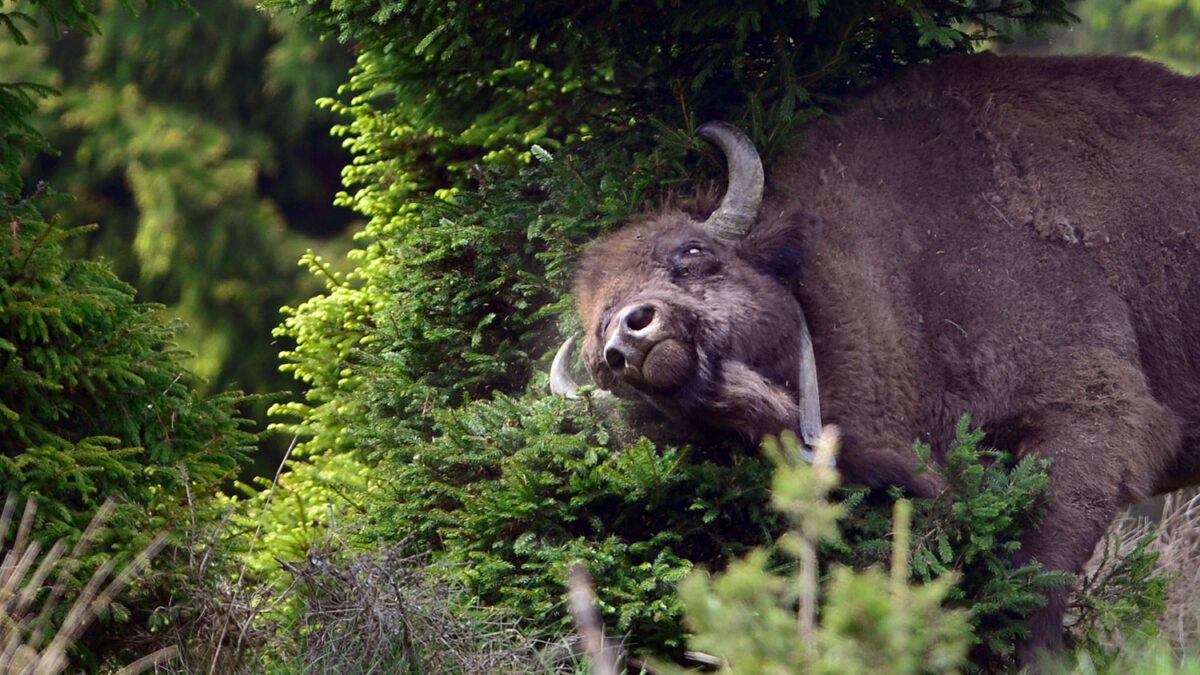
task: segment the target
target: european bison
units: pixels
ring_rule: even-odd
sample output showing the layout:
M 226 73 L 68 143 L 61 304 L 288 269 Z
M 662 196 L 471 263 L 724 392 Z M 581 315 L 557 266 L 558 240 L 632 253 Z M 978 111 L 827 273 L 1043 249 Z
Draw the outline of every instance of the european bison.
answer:
M 847 479 L 871 485 L 898 484 L 925 498 L 939 493 L 939 477 L 931 472 L 914 474 L 913 440 L 921 438 L 943 458 L 958 417 L 968 412 L 1003 449 L 1051 457 L 1051 503 L 1043 526 L 1027 535 L 1019 557 L 1077 572 L 1122 504 L 1200 481 L 1200 78 L 1181 77 L 1154 63 L 1121 57 L 1035 58 L 984 54 L 942 59 L 865 93 L 852 111 L 808 124 L 798 144 L 773 164 L 766 187 L 755 147 L 732 125 L 711 122 L 696 133 L 722 148 L 729 167 L 729 187 L 718 209 L 706 220 L 671 210 L 628 225 L 587 249 L 578 269 L 576 298 L 586 332 L 582 356 L 595 384 L 623 396 L 642 398 L 676 420 L 737 430 L 750 439 L 789 428 L 811 441 L 823 421 L 840 426 L 844 445 L 837 465 Z M 1020 649 L 1022 661 L 1060 642 L 1065 593 L 1056 592 L 1032 620 L 1032 639 Z M 553 369 L 558 391 L 571 389 L 563 369 L 569 346 Z

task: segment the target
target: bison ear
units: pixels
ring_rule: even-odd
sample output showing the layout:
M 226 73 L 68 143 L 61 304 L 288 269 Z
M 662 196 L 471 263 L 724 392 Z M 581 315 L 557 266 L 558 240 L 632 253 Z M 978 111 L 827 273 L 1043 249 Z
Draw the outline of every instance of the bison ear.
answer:
M 816 237 L 820 236 L 821 220 L 805 210 L 783 214 L 775 219 L 758 223 L 747 237 L 739 242 L 739 256 L 760 272 L 780 280 L 794 279 L 801 274 L 807 262 L 807 250 Z

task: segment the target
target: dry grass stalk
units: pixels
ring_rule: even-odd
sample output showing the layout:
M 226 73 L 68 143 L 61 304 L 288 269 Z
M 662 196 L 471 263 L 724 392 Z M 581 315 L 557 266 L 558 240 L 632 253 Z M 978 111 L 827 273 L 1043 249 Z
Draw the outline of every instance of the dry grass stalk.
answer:
M 37 509 L 33 499 L 27 502 L 11 546 L 4 546 L 19 499 L 10 493 L 0 514 L 0 551 L 4 554 L 0 566 L 0 673 L 47 675 L 63 672 L 68 664 L 66 652 L 102 610 L 144 570 L 163 545 L 164 537 L 159 535 L 128 564 L 113 576 L 114 562 L 110 559 L 101 564 L 74 601 L 47 645 L 42 647 L 45 636 L 50 635 L 52 618 L 66 592 L 66 584 L 114 509 L 112 501 L 106 501 L 98 510 L 69 554 L 64 557 L 65 546 L 60 539 L 45 551 L 31 537 Z M 153 667 L 174 654 L 163 652 L 143 658 L 122 672 L 135 673 Z M 36 612 L 37 597 L 49 581 L 51 586 Z
M 1157 568 L 1170 577 L 1166 610 L 1158 623 L 1164 635 L 1178 650 L 1194 650 L 1200 643 L 1200 563 L 1200 495 L 1200 491 L 1193 489 L 1166 495 L 1162 500 L 1162 515 L 1158 519 L 1128 511 L 1112 525 L 1082 573 L 1086 576 L 1102 575 L 1122 557 L 1130 553 L 1141 539 L 1157 526 L 1157 535 L 1147 549 L 1158 554 Z
M 1159 623 L 1166 637 L 1176 646 L 1194 650 L 1200 643 L 1200 546 L 1200 492 L 1191 491 L 1166 495 L 1157 538 L 1151 549 L 1160 553 L 1158 566 L 1172 575 L 1168 591 L 1167 609 Z
M 182 658 L 157 672 L 192 675 L 200 673 L 230 675 L 262 672 L 265 661 L 298 673 L 444 672 L 461 674 L 550 672 L 542 666 L 537 642 L 527 639 L 496 611 L 481 610 L 464 617 L 452 598 L 462 593 L 430 575 L 424 557 L 401 555 L 402 545 L 355 555 L 348 554 L 349 546 L 341 540 L 334 508 L 325 513 L 327 533 L 301 561 L 276 560 L 293 578 L 285 585 L 255 576 L 246 565 L 248 551 L 237 564 L 227 553 L 237 550 L 237 533 L 229 532 L 230 510 L 214 525 L 204 526 L 189 492 L 192 515 L 189 545 L 171 552 L 187 556 L 189 577 L 165 609 L 169 619 L 165 629 L 140 639 L 147 649 L 170 642 L 179 645 Z M 257 526 L 250 537 L 251 552 L 259 541 L 269 507 L 290 454 L 290 447 L 273 482 Z
M 397 672 L 401 665 L 416 672 L 477 673 L 518 673 L 539 672 L 539 656 L 535 643 L 521 636 L 510 620 L 482 609 L 465 617 L 450 599 L 460 592 L 429 574 L 424 556 L 403 555 L 401 545 L 340 559 L 332 552 L 346 550 L 340 541 L 329 548 L 313 552 L 303 561 L 280 563 L 295 576 L 305 608 L 300 625 L 293 629 L 303 640 L 300 662 L 312 665 L 315 671 L 344 673 Z
M 174 552 L 190 556 L 190 577 L 167 611 L 173 617 L 164 631 L 144 637 L 141 645 L 147 649 L 170 642 L 179 645 L 182 658 L 156 671 L 180 675 L 261 673 L 267 661 L 290 672 L 355 674 L 384 672 L 475 673 L 554 673 L 538 642 L 524 637 L 512 622 L 495 611 L 480 609 L 465 616 L 453 598 L 463 594 L 430 571 L 425 556 L 402 555 L 403 545 L 352 555 L 339 537 L 335 519 L 327 513 L 330 530 L 302 561 L 275 560 L 293 579 L 285 586 L 228 568 L 231 558 L 216 553 L 225 545 L 227 519 L 222 519 L 212 532 L 192 532 L 190 545 Z
M 185 561 L 186 579 L 160 605 L 159 610 L 166 619 L 155 632 L 135 632 L 128 641 L 136 649 L 175 652 L 179 657 L 156 668 L 156 673 L 182 675 L 206 674 L 237 675 L 263 672 L 262 656 L 267 653 L 284 655 L 290 652 L 291 637 L 276 618 L 279 606 L 293 596 L 294 587 L 279 587 L 247 574 L 246 553 L 237 568 L 229 567 L 232 558 L 227 554 L 238 547 L 228 540 L 238 537 L 229 527 L 235 510 L 227 507 L 215 522 L 199 516 L 200 510 L 184 480 L 191 525 L 184 545 L 170 549 L 167 554 L 180 560 L 169 566 L 180 567 L 179 562 Z
M 616 675 L 621 657 L 619 644 L 609 644 L 605 637 L 603 622 L 589 572 L 583 564 L 575 564 L 571 570 L 569 578 L 568 604 L 592 673 L 596 675 Z

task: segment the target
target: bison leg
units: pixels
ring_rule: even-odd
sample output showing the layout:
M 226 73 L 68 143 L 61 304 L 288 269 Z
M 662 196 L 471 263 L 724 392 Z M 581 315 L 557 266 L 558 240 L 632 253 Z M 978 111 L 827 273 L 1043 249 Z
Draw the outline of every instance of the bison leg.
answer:
M 1042 525 L 1026 535 L 1014 560 L 1017 567 L 1036 559 L 1045 569 L 1079 572 L 1118 511 L 1120 503 L 1101 485 L 1088 486 L 1064 485 L 1071 480 L 1059 477 L 1074 472 L 1056 463 L 1051 469 L 1051 492 L 1053 496 Z M 1048 591 L 1046 604 L 1030 617 L 1030 637 L 1017 645 L 1018 664 L 1033 665 L 1041 658 L 1061 651 L 1063 636 L 1062 625 L 1070 589 Z
M 1153 400 L 1143 386 L 1129 387 L 1131 380 L 1100 382 L 1093 380 L 1088 387 L 1094 396 L 1073 399 L 1071 404 L 1048 403 L 1026 427 L 1018 451 L 1023 456 L 1031 452 L 1052 459 L 1049 490 L 1051 497 L 1043 523 L 1025 536 L 1014 562 L 1022 564 L 1034 559 L 1048 569 L 1078 573 L 1121 507 L 1149 493 L 1157 473 L 1178 444 L 1178 426 L 1170 412 Z M 1057 651 L 1062 645 L 1062 624 L 1069 590 L 1061 589 L 1049 593 L 1047 604 L 1031 617 L 1031 637 L 1018 646 L 1018 662 L 1033 666 L 1043 654 Z

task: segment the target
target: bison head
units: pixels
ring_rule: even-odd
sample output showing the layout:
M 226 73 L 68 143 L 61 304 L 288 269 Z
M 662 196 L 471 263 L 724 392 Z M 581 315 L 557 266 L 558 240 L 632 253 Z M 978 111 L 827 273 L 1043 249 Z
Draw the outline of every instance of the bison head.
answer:
M 703 223 L 682 212 L 668 212 L 628 226 L 588 247 L 576 277 L 576 301 L 586 331 L 582 357 L 595 384 L 622 397 L 644 399 L 668 415 L 688 423 L 732 429 L 749 438 L 790 429 L 812 444 L 820 431 L 820 412 L 812 345 L 802 309 L 791 289 L 799 257 L 799 243 L 784 227 L 768 226 L 769 233 L 751 233 L 761 201 L 764 181 L 761 160 L 749 139 L 734 126 L 720 122 L 701 125 L 696 134 L 718 146 L 725 155 L 729 169 L 728 187 L 719 207 Z M 552 390 L 573 397 L 576 387 L 566 368 L 576 339 L 572 338 L 561 348 L 552 367 Z

